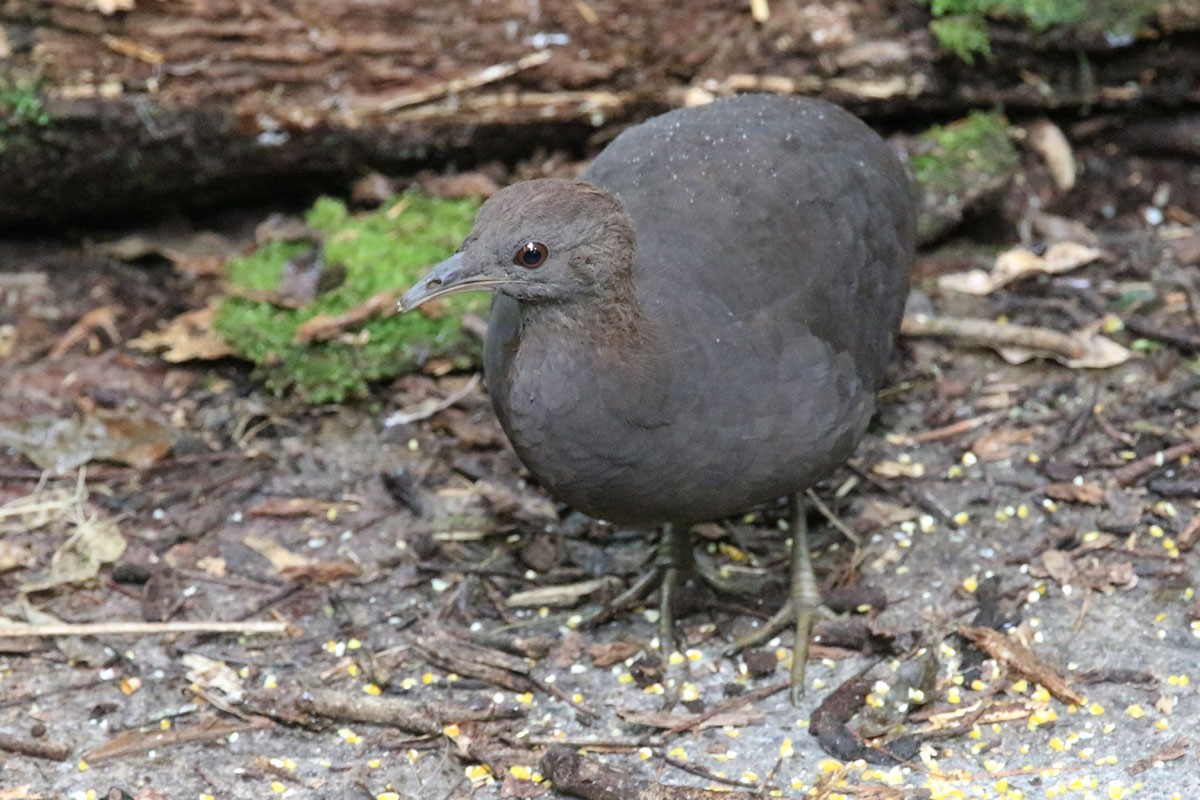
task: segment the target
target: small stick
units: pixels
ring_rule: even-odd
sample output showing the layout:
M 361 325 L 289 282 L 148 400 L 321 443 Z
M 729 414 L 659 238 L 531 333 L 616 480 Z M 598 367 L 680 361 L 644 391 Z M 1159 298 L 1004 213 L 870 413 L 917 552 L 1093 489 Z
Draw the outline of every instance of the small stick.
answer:
M 618 112 L 635 99 L 632 95 L 590 91 L 572 92 L 522 92 L 506 91 L 500 93 L 460 97 L 451 102 L 421 105 L 398 111 L 388 118 L 392 121 L 422 121 L 469 118 L 474 122 L 498 119 L 503 115 L 527 109 L 546 117 L 550 116 L 560 119 L 583 116 L 598 111 Z
M 1191 455 L 1200 451 L 1200 438 L 1191 441 L 1182 443 L 1137 460 L 1117 470 L 1114 474 L 1115 479 L 1120 486 L 1124 487 L 1128 486 L 1146 474 L 1186 455 Z
M 12 752 L 30 757 L 54 761 L 64 761 L 69 757 L 71 750 L 67 745 L 50 741 L 40 741 L 21 738 L 0 732 L 0 750 Z
M 388 416 L 382 424 L 388 428 L 398 425 L 407 424 L 428 418 L 450 407 L 470 394 L 480 384 L 481 374 L 476 372 L 469 381 L 462 388 L 431 404 L 422 404 L 415 408 L 407 411 L 398 411 Z
M 419 90 L 404 93 L 378 104 L 375 110 L 381 113 L 387 113 L 408 106 L 419 105 L 440 97 L 459 93 L 505 79 L 522 71 L 545 63 L 550 60 L 552 53 L 548 50 L 538 50 L 510 63 L 494 65 L 481 70 L 471 75 L 440 82 Z
M 1072 336 L 1047 328 L 1002 324 L 988 320 L 945 317 L 932 317 L 924 315 L 907 315 L 902 322 L 901 331 L 904 336 L 945 338 L 985 347 L 1009 346 L 1054 353 L 1073 360 L 1082 359 L 1086 354 L 1086 347 Z
M 0 638 L 24 637 L 122 635 L 154 635 L 180 633 L 223 633 L 256 634 L 286 633 L 289 623 L 274 621 L 171 621 L 158 623 L 150 622 L 71 623 L 53 623 L 49 624 L 0 626 Z
M 225 724 L 203 724 L 191 729 L 154 730 L 148 731 L 129 730 L 116 734 L 112 739 L 85 753 L 84 759 L 92 763 L 139 754 L 151 750 L 160 750 L 170 746 L 224 739 L 234 733 L 263 729 L 274 725 L 268 718 L 259 717 L 245 723 Z
M 50 351 L 47 357 L 51 360 L 61 360 L 71 348 L 86 339 L 98 329 L 103 330 L 114 344 L 121 341 L 120 334 L 116 327 L 115 317 L 119 309 L 114 305 L 105 305 L 85 313 L 60 339 Z
M 313 342 L 331 340 L 352 327 L 369 321 L 374 318 L 388 316 L 395 313 L 395 306 L 400 294 L 398 290 L 386 290 L 371 297 L 354 307 L 340 314 L 332 315 L 320 314 L 298 325 L 293 337 L 293 344 L 309 344 Z
M 961 420 L 942 427 L 904 436 L 900 444 L 917 444 L 938 441 L 956 436 L 987 424 L 1003 416 L 1006 411 L 994 411 L 975 417 Z
M 812 489 L 808 489 L 805 494 L 821 515 L 850 541 L 857 546 L 861 546 L 861 538 L 858 533 L 849 528 L 817 495 Z
M 354 721 L 395 727 L 406 731 L 425 734 L 441 734 L 444 725 L 455 722 L 500 720 L 517 718 L 520 714 L 519 710 L 494 704 L 475 707 L 436 700 L 416 701 L 398 697 L 383 697 L 351 694 L 325 689 L 315 689 L 303 693 L 298 700 L 298 706 L 309 713 L 338 721 Z

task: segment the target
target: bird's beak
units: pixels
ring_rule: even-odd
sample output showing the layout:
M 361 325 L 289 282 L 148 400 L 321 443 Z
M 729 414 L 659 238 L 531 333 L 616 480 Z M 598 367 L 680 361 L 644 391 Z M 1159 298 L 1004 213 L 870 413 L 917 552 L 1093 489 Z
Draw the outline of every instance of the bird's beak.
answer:
M 409 311 L 432 299 L 460 292 L 489 289 L 509 281 L 503 279 L 472 272 L 465 264 L 462 254 L 457 253 L 436 265 L 426 276 L 401 297 L 397 307 L 399 312 Z

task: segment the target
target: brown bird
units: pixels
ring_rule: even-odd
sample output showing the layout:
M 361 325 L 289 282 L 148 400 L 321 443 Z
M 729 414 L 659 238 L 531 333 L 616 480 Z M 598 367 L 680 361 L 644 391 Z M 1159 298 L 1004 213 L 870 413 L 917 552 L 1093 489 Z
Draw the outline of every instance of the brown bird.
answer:
M 630 526 L 666 525 L 655 570 L 622 598 L 642 597 L 661 580 L 663 641 L 672 638 L 672 596 L 690 556 L 688 524 L 727 516 L 786 495 L 793 500 L 793 575 L 789 603 L 753 640 L 763 640 L 794 618 L 793 700 L 803 693 L 808 640 L 819 596 L 810 562 L 800 494 L 848 458 L 867 427 L 904 306 L 914 248 L 915 202 L 905 171 L 890 148 L 858 118 L 821 100 L 750 94 L 668 113 L 624 131 L 594 161 L 579 181 L 535 180 L 507 187 L 485 203 L 461 249 L 402 297 L 401 311 L 451 292 L 486 289 L 496 292 L 484 353 L 485 378 L 495 411 L 523 464 L 556 498 L 591 516 Z

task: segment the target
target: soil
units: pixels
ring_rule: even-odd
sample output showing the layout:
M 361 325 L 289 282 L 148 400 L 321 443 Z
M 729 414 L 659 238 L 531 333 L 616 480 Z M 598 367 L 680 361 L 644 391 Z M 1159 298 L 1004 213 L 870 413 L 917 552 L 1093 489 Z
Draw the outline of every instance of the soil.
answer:
M 1073 330 L 1096 324 L 1138 356 L 1110 369 L 1073 369 L 1042 359 L 1011 366 L 991 351 L 926 339 L 904 339 L 875 425 L 850 464 L 816 489 L 858 545 L 813 514 L 814 559 L 828 599 L 850 607 L 820 626 L 804 704 L 791 708 L 784 689 L 790 636 L 738 658 L 720 654 L 726 642 L 768 616 L 782 601 L 788 560 L 780 505 L 697 529 L 697 549 L 709 571 L 731 574 L 744 593 L 715 593 L 697 579 L 680 614 L 681 657 L 657 661 L 653 613 L 629 613 L 589 630 L 574 623 L 651 557 L 655 534 L 616 529 L 569 512 L 527 482 L 479 387 L 423 421 L 385 427 L 385 416 L 462 390 L 470 375 L 405 375 L 361 403 L 315 410 L 263 394 L 245 365 L 232 361 L 171 365 L 125 346 L 129 339 L 213 295 L 217 281 L 152 258 L 124 264 L 89 244 L 120 233 L 0 242 L 0 430 L 42 431 L 56 421 L 118 419 L 85 467 L 42 471 L 16 446 L 0 450 L 0 614 L 30 623 L 282 621 L 287 630 L 0 637 L 0 797 L 432 798 L 564 796 L 532 780 L 548 747 L 560 743 L 660 787 L 627 790 L 626 797 L 676 797 L 667 786 L 708 787 L 780 797 L 1197 797 L 1200 714 L 1195 542 L 1200 511 L 1200 322 L 1195 313 L 1200 173 L 1190 161 L 1144 160 L 1099 149 L 1078 154 L 1082 183 L 1044 207 L 1093 231 L 1105 256 L 1064 275 L 1023 279 L 980 299 L 937 290 L 937 276 L 990 262 L 989 253 L 1018 244 L 1022 227 L 985 215 L 920 254 L 913 309 Z M 885 738 L 868 740 L 852 714 L 896 699 L 879 682 L 903 688 L 912 715 L 884 719 Z M 190 222 L 245 243 L 265 210 Z M 907 684 L 880 671 L 921 658 L 937 658 L 937 680 Z M 114 322 L 71 335 L 84 315 L 107 306 Z M 1024 212 L 1040 183 L 1030 175 L 1009 198 Z M 95 575 L 59 582 L 71 554 Z M 1005 632 L 990 649 L 979 628 Z M 126 546 L 113 556 L 113 531 Z

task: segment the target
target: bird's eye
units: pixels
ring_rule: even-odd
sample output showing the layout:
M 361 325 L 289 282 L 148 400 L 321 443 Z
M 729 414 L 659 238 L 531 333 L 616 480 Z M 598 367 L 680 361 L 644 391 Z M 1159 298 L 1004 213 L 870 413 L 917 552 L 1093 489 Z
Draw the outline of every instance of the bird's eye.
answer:
M 530 241 L 518 248 L 514 256 L 513 260 L 516 265 L 531 269 L 536 269 L 543 265 L 549 256 L 548 248 L 542 242 Z

